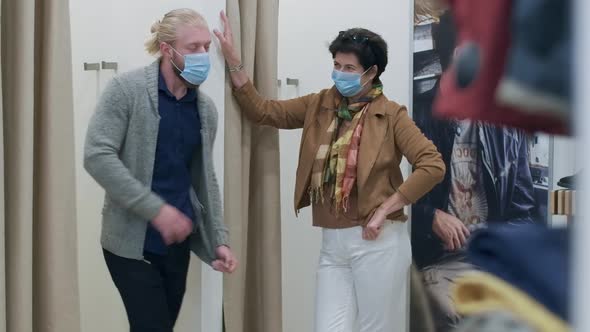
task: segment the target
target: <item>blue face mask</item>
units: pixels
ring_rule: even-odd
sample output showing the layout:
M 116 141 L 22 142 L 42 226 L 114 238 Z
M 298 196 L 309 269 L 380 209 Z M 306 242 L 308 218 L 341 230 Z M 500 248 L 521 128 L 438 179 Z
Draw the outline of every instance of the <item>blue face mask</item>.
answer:
M 207 79 L 210 69 L 210 60 L 208 52 L 202 53 L 198 53 L 183 55 L 171 47 L 177 54 L 183 56 L 184 60 L 184 69 L 180 70 L 175 63 L 171 61 L 175 68 L 180 72 L 180 76 L 184 79 L 189 83 L 196 86 L 200 85 Z
M 362 74 L 345 72 L 334 70 L 332 74 L 332 78 L 334 82 L 336 87 L 343 97 L 351 97 L 356 95 L 361 92 L 365 84 L 361 84 L 361 77 L 370 70 L 370 68 Z

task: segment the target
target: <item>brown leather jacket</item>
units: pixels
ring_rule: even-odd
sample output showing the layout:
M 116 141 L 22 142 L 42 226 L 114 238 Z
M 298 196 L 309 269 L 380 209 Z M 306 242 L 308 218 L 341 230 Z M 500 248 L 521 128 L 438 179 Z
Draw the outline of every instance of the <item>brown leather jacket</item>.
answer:
M 373 101 L 369 108 L 362 135 L 358 162 L 357 177 L 359 218 L 364 221 L 388 198 L 397 191 L 410 202 L 414 203 L 443 179 L 445 172 L 445 164 L 435 146 L 421 132 L 408 115 L 405 107 L 401 106 L 382 95 Z M 334 87 L 317 93 L 285 101 L 267 100 L 259 95 L 252 83 L 249 82 L 241 88 L 234 91 L 234 95 L 246 116 L 256 124 L 270 126 L 282 129 L 303 129 L 295 187 L 294 206 L 296 211 L 311 204 L 308 192 L 312 168 L 323 135 L 327 135 L 327 129 L 331 122 L 342 97 Z M 414 172 L 404 181 L 400 167 L 403 156 L 414 166 Z M 406 221 L 403 209 L 391 214 L 388 219 Z

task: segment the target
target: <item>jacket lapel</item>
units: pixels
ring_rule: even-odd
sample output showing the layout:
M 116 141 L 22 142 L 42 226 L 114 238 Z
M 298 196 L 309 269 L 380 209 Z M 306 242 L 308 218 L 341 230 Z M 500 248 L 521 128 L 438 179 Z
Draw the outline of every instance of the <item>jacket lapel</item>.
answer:
M 327 131 L 335 116 L 335 110 L 339 102 L 340 98 L 334 87 L 332 90 L 327 93 L 314 120 L 308 127 L 304 129 L 302 140 L 302 148 L 300 156 L 299 166 L 297 170 L 297 180 L 295 198 L 296 205 L 299 204 L 306 193 L 309 185 L 310 176 L 321 142 L 326 141 L 326 136 L 330 134 Z M 296 211 L 299 207 L 295 206 Z
M 197 100 L 197 106 L 202 130 L 209 131 L 210 128 L 215 125 L 211 123 L 210 116 L 212 112 L 209 108 L 210 106 L 209 101 L 209 97 L 207 96 L 198 88 L 197 91 L 198 95 Z
M 365 184 L 371 172 L 387 134 L 389 121 L 385 113 L 385 106 L 386 98 L 383 96 L 379 96 L 369 107 L 367 115 L 362 133 L 359 154 L 357 173 L 357 182 L 359 187 L 363 187 Z

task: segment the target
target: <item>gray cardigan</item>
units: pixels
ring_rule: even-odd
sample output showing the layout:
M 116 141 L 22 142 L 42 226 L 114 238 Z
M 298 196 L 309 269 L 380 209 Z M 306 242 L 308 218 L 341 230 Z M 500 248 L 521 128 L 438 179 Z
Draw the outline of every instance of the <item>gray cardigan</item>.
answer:
M 151 190 L 151 185 L 159 125 L 158 96 L 159 60 L 146 67 L 119 75 L 112 80 L 104 90 L 88 128 L 84 152 L 84 165 L 89 174 L 105 189 L 106 193 L 103 210 L 101 242 L 103 248 L 119 256 L 134 259 L 142 259 L 147 223 L 157 215 L 164 201 Z M 198 106 L 201 123 L 201 146 L 193 157 L 191 173 L 192 181 L 191 198 L 195 212 L 201 222 L 197 223 L 198 236 L 191 236 L 191 249 L 205 262 L 209 264 L 215 259 L 215 248 L 228 243 L 228 232 L 223 223 L 220 192 L 212 161 L 212 151 L 217 129 L 218 115 L 212 100 L 199 90 L 198 99 Z

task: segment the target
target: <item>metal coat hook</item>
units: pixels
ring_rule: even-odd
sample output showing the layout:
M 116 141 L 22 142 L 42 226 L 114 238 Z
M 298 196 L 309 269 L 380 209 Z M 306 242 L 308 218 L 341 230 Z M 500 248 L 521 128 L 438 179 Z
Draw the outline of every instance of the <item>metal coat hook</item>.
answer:
M 98 63 L 86 63 L 85 61 L 84 66 L 84 71 L 99 71 L 100 69 L 100 64 Z
M 299 84 L 299 79 L 297 79 L 287 78 L 286 80 L 286 84 L 289 85 L 298 86 Z
M 108 62 L 102 61 L 101 64 L 102 69 L 105 70 L 112 70 L 117 71 L 118 69 L 118 63 L 116 62 Z

